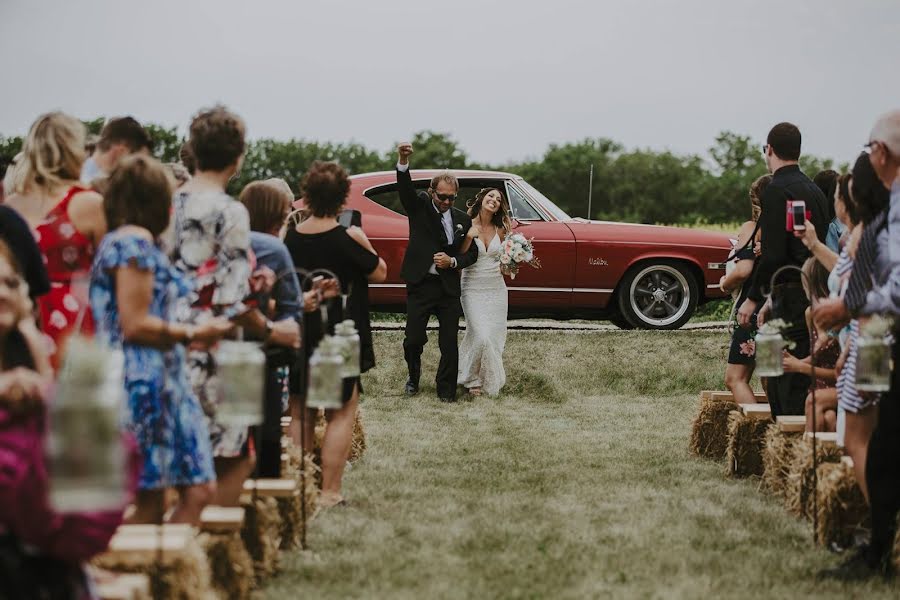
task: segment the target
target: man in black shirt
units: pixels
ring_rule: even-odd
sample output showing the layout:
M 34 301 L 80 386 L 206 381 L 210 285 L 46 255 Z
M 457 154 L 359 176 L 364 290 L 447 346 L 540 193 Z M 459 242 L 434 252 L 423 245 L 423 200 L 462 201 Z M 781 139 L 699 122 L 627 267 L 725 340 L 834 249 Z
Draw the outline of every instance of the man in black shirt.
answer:
M 815 228 L 818 238 L 824 243 L 827 232 L 827 201 L 819 188 L 798 167 L 802 139 L 799 129 L 791 123 L 779 123 L 770 130 L 764 150 L 767 166 L 773 177 L 761 200 L 762 211 L 759 221 L 762 253 L 755 266 L 747 298 L 738 309 L 738 321 L 742 327 L 750 327 L 754 317 L 761 306 L 773 275 L 782 267 L 789 265 L 800 267 L 810 254 L 802 242 L 787 227 L 788 201 L 805 201 L 807 219 Z M 805 318 L 805 309 L 810 305 L 802 286 L 800 273 L 794 269 L 779 274 L 771 291 L 771 317 L 783 319 L 788 326 L 782 335 L 795 346 L 789 351 L 798 358 L 805 358 L 810 354 L 809 339 Z M 805 400 L 810 383 L 810 376 L 794 373 L 768 379 L 767 392 L 773 415 L 804 415 Z

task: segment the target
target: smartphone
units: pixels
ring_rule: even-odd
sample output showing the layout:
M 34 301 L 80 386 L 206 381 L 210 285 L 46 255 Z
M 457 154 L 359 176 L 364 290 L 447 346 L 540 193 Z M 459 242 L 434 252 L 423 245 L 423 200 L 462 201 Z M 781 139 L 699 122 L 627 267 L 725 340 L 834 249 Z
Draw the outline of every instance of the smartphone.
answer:
M 338 220 L 339 224 L 345 228 L 348 228 L 352 226 L 356 226 L 361 228 L 361 212 L 357 210 L 348 209 L 345 210 L 339 215 Z
M 805 201 L 799 200 L 794 200 L 791 204 L 790 208 L 792 217 L 792 229 L 795 231 L 801 231 L 805 230 L 806 214 L 806 210 Z

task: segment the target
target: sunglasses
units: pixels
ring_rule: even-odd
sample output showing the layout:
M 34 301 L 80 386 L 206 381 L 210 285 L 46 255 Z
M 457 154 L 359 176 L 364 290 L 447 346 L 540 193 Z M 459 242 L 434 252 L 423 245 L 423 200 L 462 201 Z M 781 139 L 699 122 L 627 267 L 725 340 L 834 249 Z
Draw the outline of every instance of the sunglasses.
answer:
M 440 194 L 435 192 L 434 194 L 437 199 L 441 202 L 453 202 L 457 199 L 457 194 Z

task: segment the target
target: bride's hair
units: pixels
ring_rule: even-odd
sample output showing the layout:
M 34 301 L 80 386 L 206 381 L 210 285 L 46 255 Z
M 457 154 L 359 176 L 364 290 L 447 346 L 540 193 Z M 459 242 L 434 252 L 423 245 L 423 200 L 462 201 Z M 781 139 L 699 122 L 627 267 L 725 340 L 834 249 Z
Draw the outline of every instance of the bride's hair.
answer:
M 487 187 L 480 190 L 473 199 L 467 202 L 468 215 L 473 218 L 479 215 L 484 198 L 490 191 L 497 191 L 501 198 L 500 207 L 497 212 L 493 215 L 492 224 L 499 229 L 502 229 L 507 235 L 512 231 L 512 225 L 509 216 L 510 211 L 508 203 L 504 194 L 500 189 L 492 187 Z

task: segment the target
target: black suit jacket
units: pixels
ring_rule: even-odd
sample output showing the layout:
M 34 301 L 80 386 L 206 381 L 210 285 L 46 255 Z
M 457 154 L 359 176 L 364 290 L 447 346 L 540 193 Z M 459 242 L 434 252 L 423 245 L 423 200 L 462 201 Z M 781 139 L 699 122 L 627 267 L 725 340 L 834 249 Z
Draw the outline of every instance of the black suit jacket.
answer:
M 474 264 L 478 256 L 477 246 L 472 244 L 467 252 L 461 253 L 460 248 L 472 224 L 471 218 L 464 212 L 455 208 L 450 208 L 453 224 L 453 243 L 448 245 L 441 218 L 428 194 L 416 191 L 413 185 L 409 168 L 405 171 L 397 171 L 398 192 L 402 204 L 407 213 L 409 224 L 409 241 L 402 265 L 401 276 L 408 284 L 414 285 L 421 282 L 428 274 L 433 262 L 434 254 L 441 252 L 456 258 L 457 265 L 455 269 L 437 269 L 445 290 L 448 294 L 460 297 L 460 270 Z

